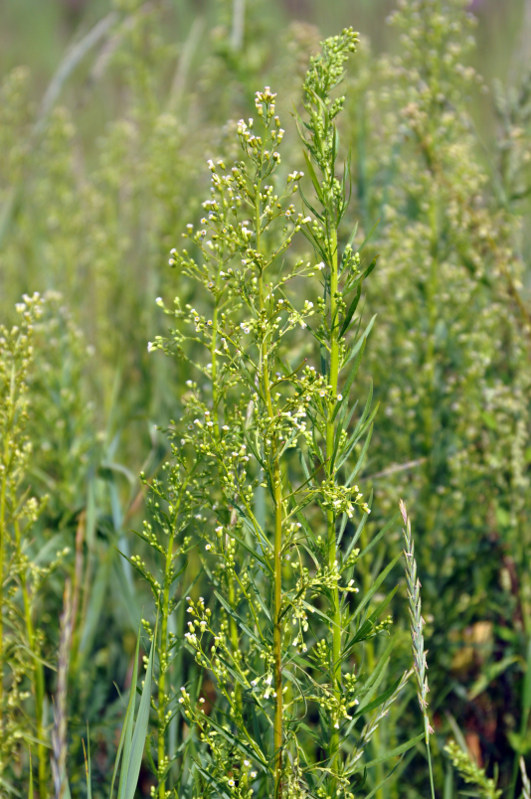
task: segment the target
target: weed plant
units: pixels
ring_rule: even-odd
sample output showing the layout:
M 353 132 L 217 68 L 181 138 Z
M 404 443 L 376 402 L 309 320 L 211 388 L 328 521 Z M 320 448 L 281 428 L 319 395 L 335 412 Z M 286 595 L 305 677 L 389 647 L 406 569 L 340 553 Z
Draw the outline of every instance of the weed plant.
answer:
M 0 584 L 2 588 L 2 608 L 0 616 L 0 783 L 6 791 L 12 787 L 9 769 L 24 742 L 34 741 L 29 748 L 37 764 L 39 790 L 45 795 L 49 768 L 44 738 L 45 714 L 45 695 L 43 649 L 43 633 L 36 624 L 34 610 L 43 584 L 56 564 L 52 562 L 38 564 L 35 555 L 28 548 L 31 532 L 41 510 L 38 500 L 24 491 L 24 479 L 31 453 L 31 444 L 26 433 L 28 395 L 26 381 L 33 350 L 31 338 L 33 323 L 40 309 L 38 296 L 24 298 L 18 309 L 22 319 L 20 325 L 0 329 L 1 356 L 0 387 L 1 472 L 0 481 Z
M 358 40 L 351 30 L 325 41 L 321 54 L 312 59 L 305 82 L 300 134 L 309 181 L 302 191 L 303 172 L 284 168 L 280 153 L 284 131 L 276 111 L 276 95 L 267 87 L 255 95 L 255 115 L 234 125 L 244 155 L 232 164 L 210 160 L 211 192 L 199 226 L 187 225 L 188 248 L 172 251 L 170 262 L 186 280 L 202 287 L 194 307 L 178 298 L 165 310 L 177 321 L 168 338 L 157 338 L 149 345 L 188 360 L 191 376 L 182 397 L 184 415 L 172 424 L 173 458 L 168 470 L 166 494 L 162 482 L 154 486 L 155 520 L 145 526 L 142 537 L 159 554 L 160 570 L 154 574 L 138 555 L 131 559 L 152 587 L 160 620 L 158 652 L 157 723 L 153 757 L 157 765 L 157 797 L 173 795 L 251 797 L 353 796 L 366 784 L 378 789 L 367 769 L 406 750 L 417 738 L 402 744 L 393 754 L 370 749 L 380 722 L 402 690 L 410 672 L 387 680 L 392 640 L 367 669 L 366 643 L 389 632 L 392 618 L 383 616 L 392 594 L 374 597 L 395 561 L 382 570 L 368 590 L 358 597 L 360 564 L 369 546 L 360 546 L 370 507 L 356 481 L 364 462 L 374 414 L 370 396 L 361 404 L 350 402 L 372 320 L 364 327 L 357 312 L 363 283 L 374 267 L 354 245 L 355 229 L 344 234 L 341 227 L 349 196 L 349 164 L 341 159 L 336 121 L 345 101 L 334 92 L 343 77 L 344 63 Z M 184 643 L 197 665 L 179 691 L 171 688 L 172 662 L 184 641 L 169 628 L 184 600 L 187 609 Z M 169 729 L 176 700 L 187 726 L 181 747 L 169 746 Z M 205 575 L 199 597 L 183 558 L 200 563 Z M 171 774 L 172 757 L 186 750 L 188 758 L 176 787 Z M 185 599 L 175 584 L 183 570 L 193 584 Z M 302 232 L 313 246 L 313 256 L 299 255 L 298 238 Z

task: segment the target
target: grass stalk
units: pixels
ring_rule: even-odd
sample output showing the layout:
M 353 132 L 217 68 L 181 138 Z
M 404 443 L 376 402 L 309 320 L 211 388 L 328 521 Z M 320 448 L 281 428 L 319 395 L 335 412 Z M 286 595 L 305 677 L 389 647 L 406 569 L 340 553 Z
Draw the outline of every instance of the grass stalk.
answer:
M 399 506 L 403 521 L 404 554 L 410 621 L 410 627 L 413 655 L 413 665 L 417 686 L 417 697 L 423 718 L 425 743 L 429 774 L 430 792 L 431 799 L 435 799 L 435 791 L 430 742 L 430 736 L 433 732 L 430 722 L 428 711 L 428 697 L 429 687 L 427 673 L 427 662 L 424 644 L 423 628 L 425 623 L 421 611 L 421 585 L 417 575 L 417 566 L 415 558 L 414 543 L 410 521 L 405 504 L 401 499 Z

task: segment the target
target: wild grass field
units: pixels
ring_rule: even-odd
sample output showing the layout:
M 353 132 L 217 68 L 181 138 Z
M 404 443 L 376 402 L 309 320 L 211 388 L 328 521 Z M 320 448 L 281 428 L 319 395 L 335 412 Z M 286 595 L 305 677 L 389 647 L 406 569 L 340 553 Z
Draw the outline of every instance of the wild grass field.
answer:
M 531 123 L 531 5 L 528 0 L 118 0 L 3 0 L 0 20 L 0 796 L 33 799 L 169 797 L 225 799 L 453 799 L 460 796 L 531 798 Z

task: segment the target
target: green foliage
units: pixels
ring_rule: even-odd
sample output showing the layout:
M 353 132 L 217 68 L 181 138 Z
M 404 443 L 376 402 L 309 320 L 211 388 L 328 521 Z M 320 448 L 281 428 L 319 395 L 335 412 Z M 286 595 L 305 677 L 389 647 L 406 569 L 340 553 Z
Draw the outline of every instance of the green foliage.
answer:
M 39 787 L 45 797 L 48 767 L 43 741 L 44 701 L 43 632 L 35 625 L 35 608 L 44 583 L 56 565 L 56 561 L 38 563 L 29 546 L 31 531 L 36 523 L 42 507 L 38 500 L 29 494 L 24 485 L 31 453 L 31 445 L 26 432 L 28 404 L 27 375 L 33 354 L 32 338 L 34 322 L 41 310 L 38 295 L 25 298 L 17 307 L 21 323 L 9 329 L 0 328 L 0 430 L 1 434 L 0 489 L 0 584 L 2 588 L 2 604 L 0 616 L 0 779 L 4 790 L 11 791 L 14 787 L 12 766 L 20 757 L 21 750 L 30 746 L 39 766 Z M 59 560 L 63 553 L 56 553 Z
M 484 770 L 479 767 L 472 759 L 469 754 L 458 746 L 455 741 L 451 741 L 445 748 L 445 751 L 451 760 L 454 766 L 466 782 L 477 786 L 478 792 L 476 795 L 488 799 L 497 799 L 502 796 L 502 791 L 496 789 L 496 785 L 495 781 L 486 777 Z
M 531 583 L 529 579 L 531 335 L 529 208 L 531 133 L 529 65 L 525 64 L 530 19 L 523 0 L 499 11 L 496 3 L 440 0 L 317 3 L 258 0 L 103 0 L 47 3 L 8 0 L 0 9 L 0 247 L 2 522 L 0 661 L 1 794 L 110 796 L 120 727 L 132 754 L 137 631 L 142 617 L 153 669 L 142 692 L 142 720 L 151 694 L 144 760 L 139 745 L 121 773 L 138 796 L 267 794 L 332 795 L 337 790 L 380 799 L 457 794 L 459 770 L 477 780 L 466 789 L 515 798 L 529 795 L 531 692 Z M 405 516 L 405 591 L 394 567 L 401 545 L 396 506 L 402 496 L 414 520 L 415 550 Z M 340 30 L 354 15 L 364 35 L 323 38 L 309 19 Z M 442 752 L 450 734 L 459 742 L 454 769 Z M 171 330 L 163 337 L 155 297 L 169 315 Z M 166 255 L 189 220 L 184 246 Z M 425 727 L 419 727 L 412 666 Z M 343 71 L 352 48 L 358 50 L 346 76 Z

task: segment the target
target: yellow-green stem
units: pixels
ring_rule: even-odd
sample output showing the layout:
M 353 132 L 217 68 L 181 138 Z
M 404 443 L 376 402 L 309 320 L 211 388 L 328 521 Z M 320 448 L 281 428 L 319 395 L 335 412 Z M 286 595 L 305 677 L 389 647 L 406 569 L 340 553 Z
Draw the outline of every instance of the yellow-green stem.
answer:
M 338 288 L 339 281 L 337 232 L 334 227 L 330 234 L 330 358 L 329 380 L 332 394 L 328 404 L 326 428 L 326 472 L 329 479 L 333 480 L 335 476 L 335 468 L 332 458 L 334 449 L 335 427 L 333 418 L 338 387 L 339 373 L 339 361 Z M 338 588 L 336 583 L 332 591 L 331 608 L 333 621 L 332 660 L 333 691 L 339 701 L 341 693 L 341 614 Z M 328 566 L 330 570 L 335 570 L 337 557 L 336 520 L 333 510 L 327 510 L 327 538 Z M 334 728 L 330 740 L 330 766 L 333 775 L 337 774 L 339 754 L 339 731 Z
M 283 503 L 280 459 L 277 453 L 278 442 L 273 434 L 271 441 L 272 462 L 271 467 L 271 479 L 274 508 L 274 622 L 273 643 L 275 706 L 274 727 L 274 799 L 282 799 L 283 739 L 283 692 L 282 669 L 282 561 Z M 270 424 L 274 424 L 275 417 L 269 372 L 267 342 L 262 338 L 260 357 L 262 389 Z M 260 184 L 256 186 L 255 205 L 256 248 L 260 252 Z M 263 272 L 261 270 L 258 283 L 259 289 L 259 312 L 263 312 L 265 308 Z
M 158 780 L 158 799 L 165 799 L 166 791 L 166 746 L 167 708 L 168 702 L 166 692 L 166 673 L 169 661 L 168 623 L 169 619 L 170 593 L 173 571 L 173 556 L 176 525 L 172 524 L 167 546 L 163 586 L 162 601 L 160 609 L 161 623 L 159 654 L 158 701 L 157 715 L 158 731 L 157 751 Z M 175 518 L 179 517 L 180 502 L 178 502 L 174 511 Z M 181 488 L 183 493 L 186 488 L 186 482 Z
M 217 343 L 219 327 L 219 291 L 221 279 L 218 272 L 216 284 L 216 303 L 213 315 L 211 345 L 210 344 L 212 391 L 212 419 L 214 426 L 214 434 L 218 443 L 220 439 L 219 401 L 217 381 Z M 231 616 L 229 620 L 229 632 L 233 657 L 238 660 L 239 665 L 240 646 L 238 628 L 235 619 Z M 233 575 L 228 573 L 228 598 L 230 606 L 234 608 L 236 598 Z M 241 716 L 242 704 L 241 687 L 237 682 L 234 687 L 234 698 L 237 715 Z M 231 525 L 235 523 L 234 512 L 231 516 Z
M 167 705 L 166 694 L 166 672 L 168 661 L 168 619 L 169 593 L 171 578 L 171 563 L 174 539 L 173 528 L 172 524 L 172 533 L 169 538 L 166 558 L 161 613 L 161 625 L 159 657 L 158 700 L 158 762 L 159 776 L 158 791 L 159 799 L 164 799 L 165 795 L 165 775 L 164 777 L 166 755 L 165 751 L 166 731 L 166 709 Z
M 32 674 L 33 690 L 35 701 L 35 711 L 37 746 L 38 772 L 39 796 L 45 799 L 48 795 L 48 771 L 47 767 L 48 756 L 44 738 L 45 732 L 43 721 L 44 701 L 44 673 L 41 659 L 37 650 L 37 644 L 31 614 L 31 605 L 27 581 L 24 577 L 21 588 L 22 592 L 25 624 L 29 649 L 33 656 Z M 22 557 L 21 547 L 20 526 L 15 519 L 14 528 L 18 559 Z
M 282 537 L 282 500 L 281 477 L 278 459 L 275 458 L 273 473 L 273 487 L 275 511 L 274 558 L 274 666 L 275 700 L 274 740 L 275 758 L 275 799 L 281 799 L 282 793 L 282 785 L 281 781 L 282 773 L 283 721 L 283 694 L 281 657 L 282 649 L 281 611 L 282 599 L 282 563 L 281 559 Z

